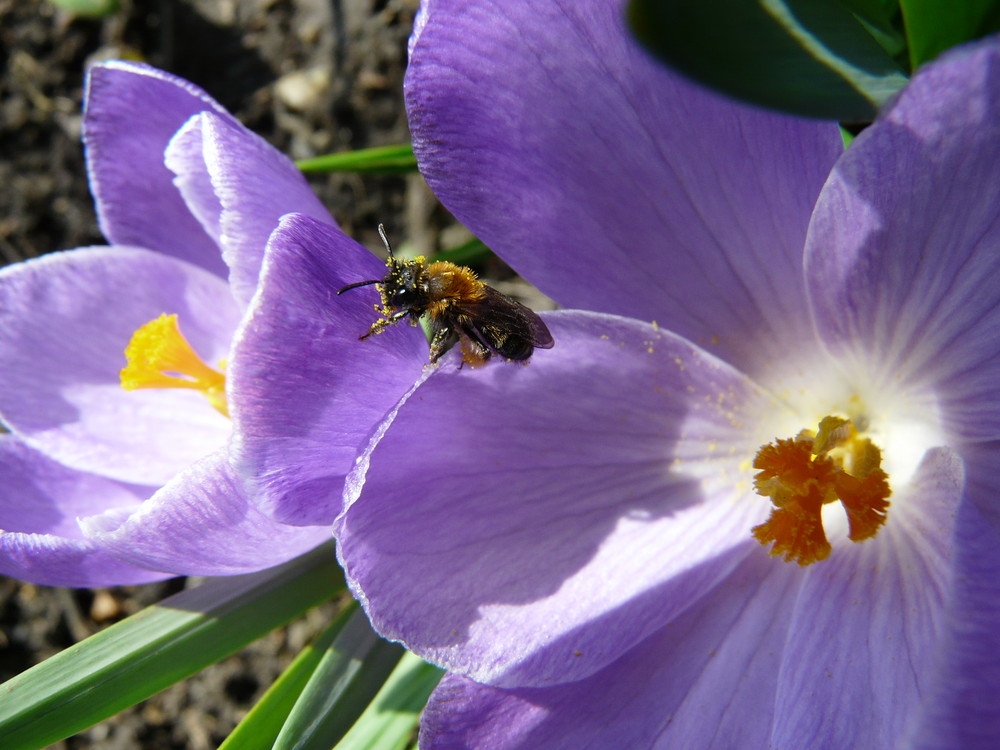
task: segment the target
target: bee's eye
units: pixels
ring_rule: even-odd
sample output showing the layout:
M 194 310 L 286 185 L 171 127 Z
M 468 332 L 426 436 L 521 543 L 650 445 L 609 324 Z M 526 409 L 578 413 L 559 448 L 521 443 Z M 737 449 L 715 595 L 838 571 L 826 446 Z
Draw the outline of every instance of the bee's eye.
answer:
M 413 303 L 416 299 L 416 294 L 414 289 L 410 287 L 400 287 L 393 291 L 390 302 L 397 307 L 406 307 Z

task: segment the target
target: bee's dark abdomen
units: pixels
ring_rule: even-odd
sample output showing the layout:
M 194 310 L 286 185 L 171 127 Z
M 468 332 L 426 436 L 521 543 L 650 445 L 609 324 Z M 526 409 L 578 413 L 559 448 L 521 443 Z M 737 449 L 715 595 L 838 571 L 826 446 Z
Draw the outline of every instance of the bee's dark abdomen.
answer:
M 531 342 L 525 339 L 509 337 L 501 346 L 497 347 L 497 352 L 507 359 L 518 361 L 526 360 L 530 358 L 535 348 Z

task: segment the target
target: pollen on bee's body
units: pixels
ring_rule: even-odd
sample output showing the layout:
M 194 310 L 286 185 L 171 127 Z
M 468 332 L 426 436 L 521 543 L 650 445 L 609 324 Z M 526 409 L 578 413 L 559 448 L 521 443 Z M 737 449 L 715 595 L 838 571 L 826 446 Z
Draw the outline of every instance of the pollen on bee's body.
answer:
M 832 549 L 823 527 L 822 510 L 825 505 L 839 501 L 847 513 L 850 540 L 856 542 L 874 537 L 886 521 L 891 491 L 886 473 L 882 468 L 882 451 L 869 439 L 860 435 L 854 423 L 840 417 L 828 416 L 821 420 L 817 431 L 802 430 L 794 438 L 777 440 L 761 447 L 753 462 L 753 467 L 761 471 L 754 476 L 754 486 L 757 493 L 770 499 L 773 505 L 769 520 L 751 530 L 753 535 L 763 546 L 771 545 L 770 553 L 805 566 L 828 557 Z
M 127 364 L 120 372 L 120 386 L 126 390 L 162 388 L 179 388 L 197 390 L 203 393 L 213 407 L 225 416 L 229 417 L 225 394 L 225 375 L 209 366 L 200 358 L 180 331 L 176 314 L 162 314 L 138 328 L 134 333 L 125 350 Z
M 448 298 L 466 301 L 480 300 L 485 297 L 484 284 L 479 280 L 472 269 L 445 261 L 437 261 L 430 264 L 427 268 L 427 275 L 430 285 L 434 285 L 433 291 L 435 295 Z

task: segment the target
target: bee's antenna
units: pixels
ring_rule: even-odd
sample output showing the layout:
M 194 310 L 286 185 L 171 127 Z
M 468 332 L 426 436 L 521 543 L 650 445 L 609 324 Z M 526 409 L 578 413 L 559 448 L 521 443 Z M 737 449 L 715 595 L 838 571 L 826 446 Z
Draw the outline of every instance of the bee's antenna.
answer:
M 394 255 L 390 244 L 387 238 L 385 229 L 384 224 L 380 223 L 378 225 L 378 232 L 387 251 L 389 255 L 389 257 L 394 259 Z
M 381 280 L 367 280 L 364 281 L 353 283 L 343 287 L 336 293 L 339 295 L 346 291 L 363 286 L 381 283 Z

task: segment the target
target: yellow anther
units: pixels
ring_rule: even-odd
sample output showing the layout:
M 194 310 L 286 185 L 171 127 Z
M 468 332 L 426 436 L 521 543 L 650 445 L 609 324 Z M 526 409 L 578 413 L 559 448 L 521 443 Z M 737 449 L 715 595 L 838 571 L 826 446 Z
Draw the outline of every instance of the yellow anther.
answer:
M 860 436 L 851 422 L 839 417 L 824 417 L 815 433 L 803 429 L 794 439 L 780 439 L 761 448 L 752 465 L 761 471 L 754 478 L 755 491 L 771 500 L 773 507 L 769 521 L 754 528 L 751 533 L 765 546 L 772 545 L 770 553 L 804 566 L 826 558 L 832 551 L 822 525 L 822 506 L 840 500 L 848 516 L 850 540 L 858 542 L 874 536 L 885 520 L 891 492 L 887 475 L 881 468 L 881 450 L 868 439 Z
M 125 350 L 127 363 L 120 373 L 120 384 L 124 390 L 133 390 L 147 388 L 183 388 L 201 391 L 213 407 L 225 416 L 229 416 L 225 394 L 225 375 L 207 365 L 192 348 L 179 329 L 176 315 L 162 314 L 136 330 Z

